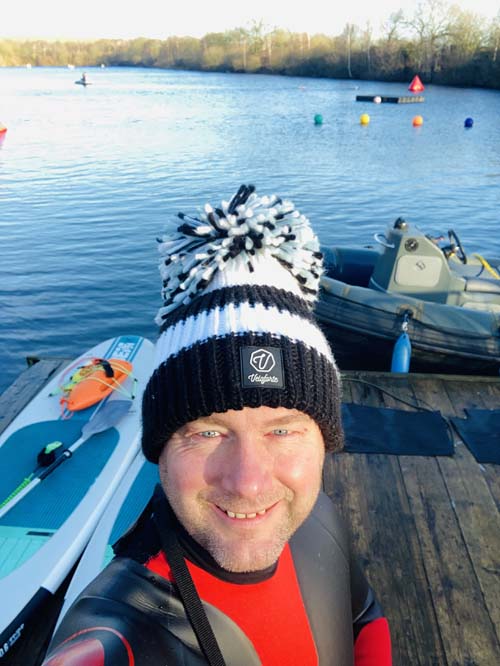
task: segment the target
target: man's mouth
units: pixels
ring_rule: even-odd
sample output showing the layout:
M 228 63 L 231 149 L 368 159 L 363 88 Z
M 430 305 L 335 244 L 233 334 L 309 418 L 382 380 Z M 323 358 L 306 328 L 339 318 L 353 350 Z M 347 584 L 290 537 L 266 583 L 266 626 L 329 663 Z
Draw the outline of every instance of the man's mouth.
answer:
M 266 509 L 257 512 L 249 513 L 245 513 L 235 512 L 228 510 L 222 509 L 226 514 L 229 518 L 242 520 L 249 519 L 253 519 L 258 516 L 262 516 L 266 514 Z

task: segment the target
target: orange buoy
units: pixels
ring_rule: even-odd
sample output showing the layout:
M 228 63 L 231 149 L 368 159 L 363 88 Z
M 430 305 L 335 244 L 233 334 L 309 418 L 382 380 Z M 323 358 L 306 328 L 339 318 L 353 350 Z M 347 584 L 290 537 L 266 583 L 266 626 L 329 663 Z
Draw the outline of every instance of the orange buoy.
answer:
M 423 117 L 419 115 L 418 115 L 414 117 L 412 123 L 414 127 L 417 127 L 423 125 Z
M 7 131 L 7 127 L 5 127 L 0 121 L 0 135 L 6 132 Z
M 408 90 L 414 93 L 422 92 L 424 90 L 424 86 L 421 81 L 418 75 L 416 75 L 412 80 L 408 88 Z
M 109 395 L 115 390 L 124 390 L 120 385 L 132 374 L 132 364 L 124 359 L 93 359 L 87 364 L 79 367 L 71 376 L 68 382 L 60 388 L 64 395 L 60 400 L 62 408 L 71 411 L 78 411 L 90 407 Z

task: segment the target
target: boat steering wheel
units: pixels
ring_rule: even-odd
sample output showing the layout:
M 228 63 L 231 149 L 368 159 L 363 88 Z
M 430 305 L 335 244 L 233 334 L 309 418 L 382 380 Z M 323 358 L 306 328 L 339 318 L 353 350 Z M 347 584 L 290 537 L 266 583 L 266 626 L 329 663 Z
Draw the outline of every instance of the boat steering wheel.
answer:
M 448 236 L 450 243 L 450 245 L 442 249 L 447 251 L 444 252 L 448 259 L 454 253 L 461 263 L 466 264 L 467 262 L 467 257 L 464 250 L 460 240 L 454 230 L 450 229 L 448 232 Z

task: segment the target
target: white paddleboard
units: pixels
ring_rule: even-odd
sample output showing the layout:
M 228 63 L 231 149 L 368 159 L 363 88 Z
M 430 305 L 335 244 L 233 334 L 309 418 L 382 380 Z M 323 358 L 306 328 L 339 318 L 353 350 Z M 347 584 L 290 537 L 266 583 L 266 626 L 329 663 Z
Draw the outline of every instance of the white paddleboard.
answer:
M 129 399 L 131 392 L 135 393 L 130 410 L 113 427 L 93 435 L 30 492 L 8 510 L 0 519 L 0 665 L 11 649 L 34 629 L 40 621 L 39 612 L 49 597 L 55 593 L 82 553 L 108 502 L 140 449 L 141 400 L 143 391 L 153 369 L 154 344 L 144 338 L 129 335 L 108 340 L 92 348 L 55 376 L 29 403 L 0 436 L 0 505 L 15 487 L 37 467 L 37 453 L 46 445 L 55 440 L 61 441 L 66 448 L 79 439 L 82 427 L 110 401 Z M 88 363 L 89 358 L 119 358 L 132 362 L 133 374 L 126 379 L 119 390 L 89 408 L 76 412 L 69 418 L 61 410 L 58 392 L 59 385 L 66 381 L 71 370 Z
M 57 624 L 58 626 L 67 611 L 80 593 L 100 572 L 111 560 L 114 555 L 112 546 L 136 521 L 152 496 L 155 485 L 159 482 L 158 465 L 147 462 L 141 451 L 133 461 L 107 506 L 81 558 L 67 591 Z

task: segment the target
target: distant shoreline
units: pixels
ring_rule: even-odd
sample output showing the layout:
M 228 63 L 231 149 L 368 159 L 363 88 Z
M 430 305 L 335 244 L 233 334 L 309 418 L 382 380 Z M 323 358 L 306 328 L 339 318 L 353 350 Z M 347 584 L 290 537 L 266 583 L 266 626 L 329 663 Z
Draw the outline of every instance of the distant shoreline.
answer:
M 474 17 L 465 14 L 449 18 L 449 23 L 433 33 L 432 27 L 423 28 L 413 37 L 399 37 L 399 15 L 393 16 L 385 37 L 374 40 L 367 29 L 363 31 L 349 24 L 342 34 L 334 37 L 276 30 L 269 32 L 258 26 L 250 31 L 240 28 L 225 32 L 208 34 L 202 38 L 186 37 L 170 37 L 164 40 L 150 39 L 80 41 L 0 40 L 0 66 L 61 66 L 73 68 L 117 66 L 141 67 L 209 72 L 244 73 L 393 82 L 408 82 L 418 73 L 424 84 L 483 88 L 500 90 L 500 20 L 496 19 L 489 25 L 473 25 Z M 464 33 L 464 26 L 469 28 L 474 39 Z

